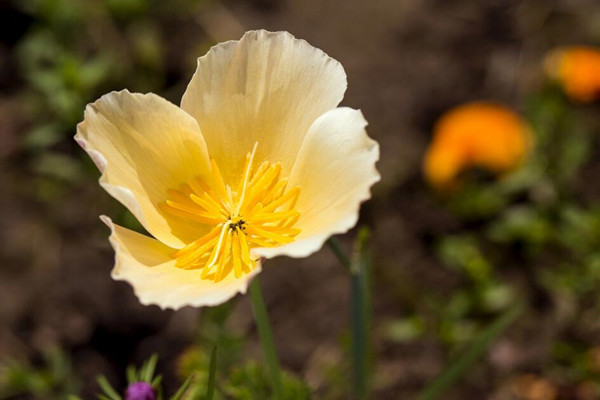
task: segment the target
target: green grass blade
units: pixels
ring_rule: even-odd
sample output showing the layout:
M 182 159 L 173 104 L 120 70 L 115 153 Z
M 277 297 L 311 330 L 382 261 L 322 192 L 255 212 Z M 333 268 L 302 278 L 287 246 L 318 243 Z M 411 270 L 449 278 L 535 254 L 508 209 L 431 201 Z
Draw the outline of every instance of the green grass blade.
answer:
M 140 380 L 146 382 L 151 383 L 154 374 L 158 359 L 158 355 L 157 354 L 153 354 L 144 364 L 139 374 Z
M 162 382 L 162 376 L 160 375 L 158 375 L 153 378 L 152 382 L 150 382 L 151 386 L 155 388 L 159 387 Z
M 121 400 L 121 397 L 112 386 L 104 376 L 101 375 L 96 378 L 97 382 L 104 393 L 104 395 L 112 400 Z
M 499 317 L 477 336 L 466 352 L 449 365 L 446 369 L 431 382 L 426 387 L 417 398 L 417 400 L 432 400 L 436 399 L 466 374 L 475 363 L 487 350 L 497 337 L 498 337 L 509 327 L 524 310 L 524 306 L 520 303 L 515 306 Z
M 258 331 L 263 351 L 264 361 L 268 378 L 270 382 L 274 400 L 283 400 L 283 390 L 280 366 L 275 345 L 268 315 L 264 302 L 262 292 L 258 278 L 254 278 L 250 286 L 249 290 Z
M 185 393 L 188 389 L 194 377 L 194 375 L 190 375 L 184 382 L 180 387 L 176 393 L 169 398 L 169 400 L 180 400 Z
M 126 370 L 127 380 L 129 384 L 139 381 L 138 380 L 136 368 L 133 365 L 129 365 Z
M 206 400 L 213 400 L 215 389 L 216 374 L 217 360 L 217 348 L 218 347 L 214 346 L 211 352 L 210 364 L 209 369 L 209 373 L 207 385 L 207 389 Z

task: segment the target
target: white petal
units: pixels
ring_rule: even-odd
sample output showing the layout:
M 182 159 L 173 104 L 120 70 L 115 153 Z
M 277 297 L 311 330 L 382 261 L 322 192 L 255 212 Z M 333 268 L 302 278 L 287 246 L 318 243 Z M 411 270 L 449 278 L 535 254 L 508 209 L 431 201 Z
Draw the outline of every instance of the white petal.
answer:
M 76 140 L 87 151 L 102 173 L 100 184 L 114 197 L 125 205 L 138 219 L 150 233 L 163 242 L 173 247 L 181 247 L 186 242 L 196 239 L 206 232 L 206 227 L 169 215 L 161 210 L 158 205 L 166 200 L 167 189 L 176 189 L 183 183 L 194 176 L 205 177 L 210 176 L 209 160 L 205 144 L 196 121 L 177 106 L 154 94 L 133 94 L 126 91 L 109 93 L 86 107 L 84 121 L 78 125 Z
M 222 169 L 227 180 L 234 180 L 242 169 L 246 154 L 258 143 L 256 159 L 258 163 L 267 160 L 271 162 L 282 161 L 282 172 L 284 176 L 289 173 L 305 135 L 313 121 L 325 112 L 337 106 L 342 99 L 347 86 L 345 73 L 341 64 L 317 49 L 285 32 L 273 33 L 262 30 L 247 32 L 240 41 L 231 41 L 219 44 L 198 60 L 198 67 L 182 99 L 182 108 L 197 119 L 206 140 L 210 154 Z
M 174 266 L 175 261 L 170 256 L 175 250 L 154 239 L 114 224 L 107 216 L 101 216 L 102 221 L 111 229 L 110 242 L 115 252 L 115 265 L 111 274 L 114 279 L 127 281 L 132 285 L 135 293 L 143 305 L 155 304 L 164 309 L 169 308 L 176 309 L 186 306 L 214 306 L 225 302 L 238 293 L 245 293 L 249 283 L 254 276 L 261 271 L 260 262 L 253 272 L 237 280 L 232 274 L 221 282 L 217 283 L 201 279 L 201 270 L 184 270 Z
M 361 112 L 348 108 L 337 108 L 326 113 L 315 121 L 310 128 L 302 145 L 296 162 L 290 175 L 289 187 L 300 186 L 300 194 L 296 207 L 301 214 L 296 226 L 301 232 L 293 243 L 281 247 L 256 249 L 255 253 L 265 257 L 273 257 L 279 255 L 287 255 L 295 257 L 304 257 L 318 250 L 329 236 L 347 231 L 357 223 L 360 204 L 370 198 L 370 187 L 381 178 L 374 165 L 379 158 L 379 145 L 368 137 L 365 128 L 367 124 Z

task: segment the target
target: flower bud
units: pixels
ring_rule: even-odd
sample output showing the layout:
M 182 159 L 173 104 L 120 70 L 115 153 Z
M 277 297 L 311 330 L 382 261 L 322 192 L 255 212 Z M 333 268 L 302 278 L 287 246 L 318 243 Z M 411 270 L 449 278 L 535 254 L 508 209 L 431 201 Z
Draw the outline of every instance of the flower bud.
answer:
M 156 400 L 156 394 L 154 389 L 149 383 L 145 382 L 135 382 L 130 384 L 126 391 L 125 396 L 125 400 Z

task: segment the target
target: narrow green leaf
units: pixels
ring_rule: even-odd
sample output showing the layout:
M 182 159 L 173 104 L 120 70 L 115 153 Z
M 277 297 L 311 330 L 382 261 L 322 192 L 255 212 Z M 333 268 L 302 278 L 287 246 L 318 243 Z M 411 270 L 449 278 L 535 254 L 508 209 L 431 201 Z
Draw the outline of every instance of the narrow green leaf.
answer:
M 151 383 L 155 370 L 158 359 L 158 355 L 157 354 L 153 354 L 144 364 L 141 371 L 140 372 L 139 377 L 140 375 L 140 380 L 146 382 Z
M 207 385 L 207 389 L 206 400 L 213 400 L 215 389 L 216 374 L 217 360 L 217 348 L 218 347 L 214 346 L 211 352 L 210 364 L 209 369 L 209 373 Z
M 501 335 L 516 319 L 524 310 L 523 304 L 519 303 L 499 317 L 477 336 L 467 350 L 444 370 L 431 382 L 426 387 L 416 400 L 432 400 L 436 399 L 466 374 L 475 363 L 487 350 L 497 337 Z
M 162 381 L 162 376 L 160 375 L 158 375 L 154 377 L 151 383 L 152 388 L 153 387 L 156 388 L 160 385 Z
M 157 385 L 152 384 L 153 388 L 154 388 L 156 396 L 156 400 L 163 400 L 164 396 L 163 393 L 163 389 L 161 385 L 160 384 L 162 380 L 162 378 L 161 376 L 157 376 L 155 379 L 156 382 L 158 379 Z
M 96 379 L 100 387 L 104 392 L 105 395 L 111 400 L 121 400 L 121 397 L 108 381 L 103 375 L 99 375 Z
M 129 384 L 138 381 L 137 373 L 136 369 L 133 365 L 129 365 L 126 370 L 127 380 Z
M 268 315 L 264 302 L 262 292 L 258 278 L 256 276 L 253 280 L 250 286 L 250 294 L 256 323 L 263 351 L 264 361 L 267 373 L 271 386 L 273 398 L 276 400 L 283 400 L 283 389 L 279 362 Z
M 169 400 L 180 400 L 185 393 L 189 387 L 193 378 L 194 378 L 194 375 L 190 375 L 184 382 L 175 394 L 170 397 Z

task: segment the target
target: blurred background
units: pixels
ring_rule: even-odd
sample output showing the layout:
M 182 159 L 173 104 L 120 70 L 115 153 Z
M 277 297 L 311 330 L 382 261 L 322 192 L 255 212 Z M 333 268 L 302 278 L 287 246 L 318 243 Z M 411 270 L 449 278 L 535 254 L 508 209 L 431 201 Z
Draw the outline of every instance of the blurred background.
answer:
M 368 133 L 381 144 L 380 181 L 374 188 L 373 199 L 362 207 L 360 224 L 371 231 L 372 373 L 373 399 L 411 399 L 496 320 L 518 304 L 525 304 L 524 312 L 486 347 L 484 356 L 440 397 L 444 399 L 600 400 L 600 155 L 597 149 L 600 130 L 600 107 L 594 100 L 600 87 L 592 87 L 587 98 L 576 98 L 548 76 L 548 69 L 561 72 L 547 55 L 557 47 L 600 44 L 600 5 L 594 0 L 463 1 L 425 0 L 338 1 L 334 0 L 3 0 L 0 9 L 0 399 L 63 399 L 69 393 L 92 399 L 99 390 L 95 377 L 103 373 L 119 392 L 126 387 L 125 368 L 130 364 L 138 365 L 156 352 L 166 392 L 173 392 L 191 371 L 205 371 L 211 346 L 219 343 L 220 390 L 225 398 L 255 398 L 262 383 L 256 372 L 260 349 L 248 297 L 239 296 L 224 306 L 202 310 L 188 308 L 175 312 L 140 305 L 128 284 L 110 280 L 113 253 L 98 214 L 108 214 L 125 227 L 138 228 L 133 217 L 97 185 L 98 171 L 72 138 L 86 104 L 111 90 L 154 92 L 178 104 L 196 65 L 196 59 L 221 40 L 239 39 L 247 29 L 287 30 L 343 63 L 350 84 L 342 105 L 361 109 L 369 122 Z M 290 384 L 309 389 L 317 399 L 349 399 L 349 276 L 328 247 L 305 259 L 280 258 L 268 262 L 261 278 L 282 364 L 289 372 Z M 448 109 L 478 100 L 498 102 L 520 117 L 529 135 L 527 153 L 501 171 L 467 159 L 443 188 L 423 175 L 423 162 L 438 128 L 436 122 Z M 356 230 L 339 239 L 350 253 Z

